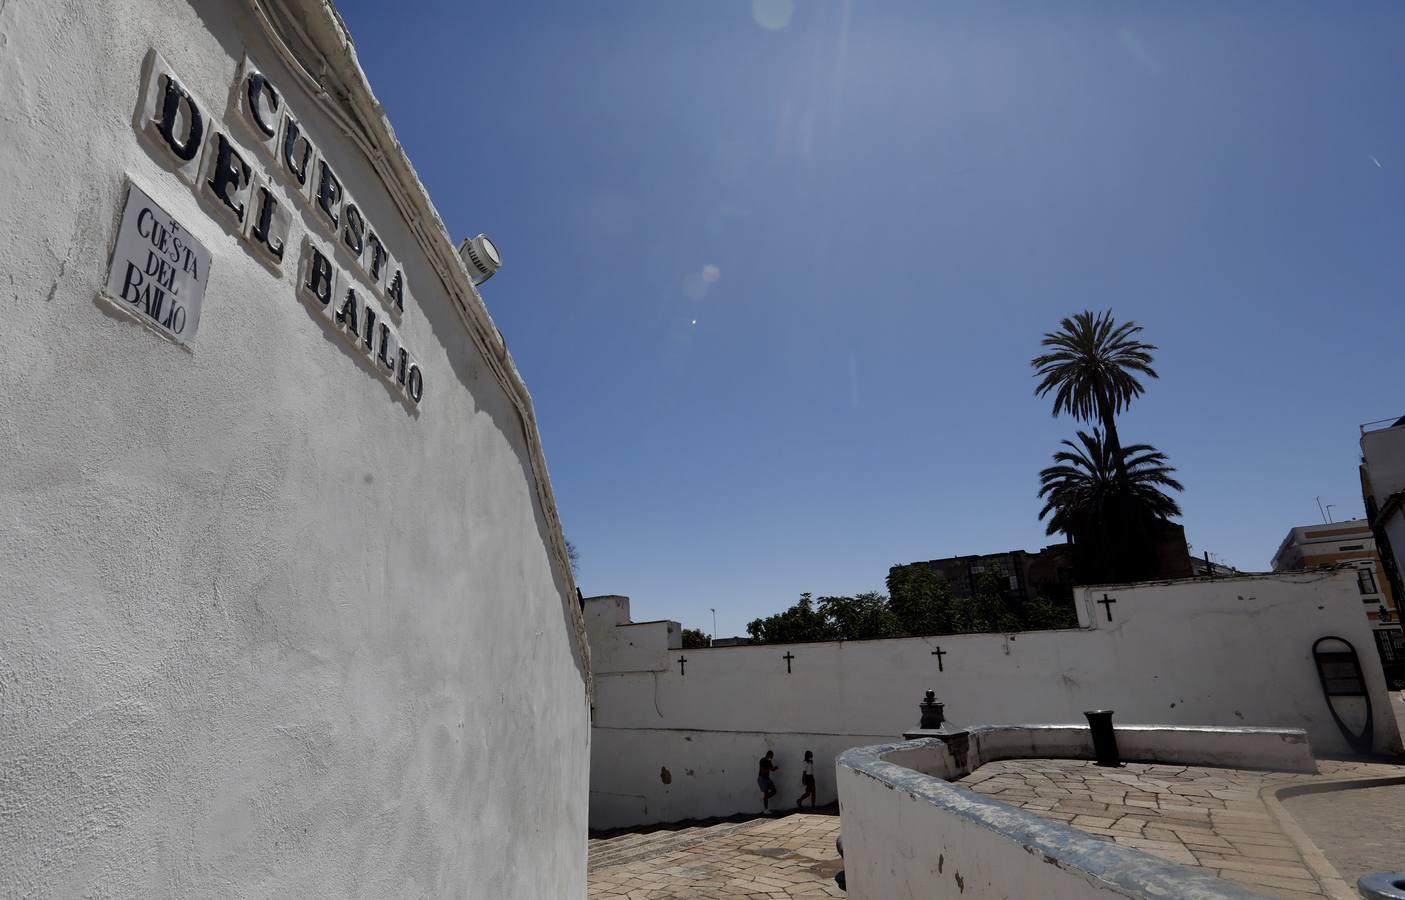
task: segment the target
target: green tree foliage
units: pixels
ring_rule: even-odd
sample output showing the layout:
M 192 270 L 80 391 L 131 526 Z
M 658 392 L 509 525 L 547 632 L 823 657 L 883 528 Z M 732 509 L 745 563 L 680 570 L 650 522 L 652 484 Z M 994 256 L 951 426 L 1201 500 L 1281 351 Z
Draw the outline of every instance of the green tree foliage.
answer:
M 913 565 L 897 567 L 890 571 L 887 583 L 890 598 L 889 605 L 905 633 L 912 635 L 927 635 L 952 633 L 962 630 L 957 620 L 953 597 L 946 579 L 937 572 L 924 566 Z
M 1151 557 L 1157 529 L 1167 518 L 1182 514 L 1178 504 L 1165 490 L 1183 490 L 1165 456 L 1150 445 L 1138 444 L 1123 448 L 1110 445 L 1096 428 L 1092 434 L 1078 432 L 1079 443 L 1062 441 L 1066 449 L 1054 454 L 1055 465 L 1042 470 L 1040 497 L 1046 501 L 1039 518 L 1048 517 L 1047 534 L 1062 532 L 1080 549 L 1081 564 L 1097 581 L 1128 580 L 1145 576 L 1155 564 Z
M 908 635 L 901 623 L 888 604 L 888 598 L 878 592 L 867 592 L 851 597 L 822 597 L 819 601 L 819 610 L 833 626 L 839 637 L 849 640 L 901 637 Z
M 834 625 L 815 606 L 810 593 L 804 593 L 795 605 L 781 613 L 753 621 L 747 625 L 747 631 L 756 643 L 787 643 L 810 642 L 834 640 L 840 637 Z
M 1047 630 L 1077 627 L 1077 614 L 1071 603 L 1057 603 L 1043 596 L 1037 596 L 1024 605 L 1023 618 L 1026 630 Z
M 965 626 L 962 630 L 974 632 L 1009 631 L 1018 630 L 1021 624 L 1015 610 L 1011 608 L 1007 598 L 1008 578 L 999 566 L 989 566 L 976 580 L 973 595 L 968 602 Z
M 1008 579 L 996 566 L 978 577 L 973 596 L 966 598 L 954 597 L 942 576 L 916 566 L 895 570 L 889 580 L 891 598 L 874 591 L 851 596 L 825 596 L 814 602 L 809 594 L 803 594 L 799 602 L 782 613 L 751 622 L 746 629 L 756 643 L 788 643 L 909 637 L 974 632 L 995 632 L 1077 627 L 1073 606 L 1038 598 L 1017 609 L 1009 602 Z
M 1030 361 L 1040 381 L 1034 392 L 1041 398 L 1052 392 L 1054 396 L 1053 414 L 1067 413 L 1082 421 L 1096 421 L 1101 425 L 1108 446 L 1114 451 L 1121 446 L 1114 418 L 1145 390 L 1137 376 L 1158 377 L 1151 365 L 1156 347 L 1136 338 L 1143 329 L 1133 322 L 1115 323 L 1110 310 L 1096 314 L 1086 311 L 1062 320 L 1058 331 L 1045 334 L 1041 343 L 1048 351 Z
M 698 629 L 692 629 L 684 628 L 682 635 L 682 645 L 683 649 L 690 649 L 705 648 L 711 646 L 711 641 L 707 634 Z

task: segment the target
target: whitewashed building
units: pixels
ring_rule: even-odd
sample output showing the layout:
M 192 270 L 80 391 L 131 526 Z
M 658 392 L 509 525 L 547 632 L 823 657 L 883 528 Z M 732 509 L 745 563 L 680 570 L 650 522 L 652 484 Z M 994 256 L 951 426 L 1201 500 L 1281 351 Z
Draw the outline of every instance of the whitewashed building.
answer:
M 0 286 L 5 354 L 0 436 L 0 896 L 581 897 L 585 890 L 590 674 L 582 621 L 530 398 L 466 268 L 367 85 L 343 22 L 322 0 L 58 0 L 0 3 Z
M 1369 523 L 1363 518 L 1338 522 L 1292 527 L 1280 544 L 1272 560 L 1271 567 L 1274 572 L 1299 571 L 1319 568 L 1344 567 L 1353 569 L 1364 610 L 1375 628 L 1399 628 L 1399 617 L 1397 605 Z

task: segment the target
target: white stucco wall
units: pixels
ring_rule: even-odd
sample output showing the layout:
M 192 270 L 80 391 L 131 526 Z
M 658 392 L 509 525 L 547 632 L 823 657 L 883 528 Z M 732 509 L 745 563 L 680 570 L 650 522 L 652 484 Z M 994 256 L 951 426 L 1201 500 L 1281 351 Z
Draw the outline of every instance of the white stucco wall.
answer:
M 670 651 L 682 647 L 682 630 L 679 623 L 670 621 L 631 622 L 629 597 L 616 595 L 587 598 L 584 608 L 585 625 L 591 648 L 598 648 L 598 655 L 611 672 L 654 672 L 666 670 L 672 661 Z
M 818 805 L 832 804 L 836 797 L 833 761 L 845 749 L 890 740 L 892 735 L 828 734 L 744 731 L 726 732 L 673 729 L 638 729 L 596 728 L 591 741 L 591 827 L 599 829 L 727 815 L 761 810 L 760 793 L 756 782 L 759 758 L 772 749 L 780 769 L 772 778 L 778 791 L 772 808 L 789 810 L 804 791 L 800 781 L 804 751 L 814 752 Z
M 388 186 L 380 173 L 405 163 L 385 152 L 374 166 L 274 50 L 246 3 L 235 0 L 23 0 L 0 4 L 0 302 L 7 361 L 0 379 L 0 511 L 0 895 L 11 897 L 583 897 L 589 723 L 587 655 L 528 401 L 506 356 L 485 354 L 480 309 L 461 273 L 443 269 L 454 251 L 433 215 L 406 216 L 415 190 Z M 271 76 L 405 270 L 412 291 L 396 327 L 426 375 L 422 404 L 407 404 L 296 295 L 296 237 L 280 270 L 261 263 L 133 129 L 144 58 L 156 48 L 258 169 L 267 169 L 229 110 L 233 85 L 246 52 Z M 129 177 L 212 251 L 209 287 L 194 347 L 178 347 L 98 298 Z M 318 2 L 275 3 L 316 37 L 337 27 Z M 293 235 L 314 232 L 313 214 L 276 187 L 294 209 Z
M 786 787 L 804 748 L 816 750 L 817 770 L 830 771 L 835 752 L 916 729 L 923 690 L 934 689 L 955 724 L 1083 723 L 1086 709 L 1112 708 L 1118 725 L 1147 724 L 1285 727 L 1305 729 L 1316 753 L 1349 752 L 1324 700 L 1311 653 L 1314 640 L 1325 635 L 1345 636 L 1357 649 L 1375 705 L 1375 746 L 1382 751 L 1400 744 L 1374 648 L 1351 572 L 1313 572 L 1214 580 L 1088 588 L 1078 594 L 1081 629 L 1000 635 L 960 635 L 875 641 L 686 650 L 686 675 L 676 661 L 663 672 L 614 673 L 606 655 L 598 653 L 590 825 L 601 828 L 760 809 L 755 762 L 769 748 L 776 748 Z M 1097 600 L 1105 592 L 1114 598 L 1111 623 Z M 665 766 L 675 775 L 669 786 L 659 776 Z M 821 803 L 835 799 L 821 780 Z M 940 671 L 933 650 L 943 650 Z M 794 656 L 787 675 L 785 654 Z

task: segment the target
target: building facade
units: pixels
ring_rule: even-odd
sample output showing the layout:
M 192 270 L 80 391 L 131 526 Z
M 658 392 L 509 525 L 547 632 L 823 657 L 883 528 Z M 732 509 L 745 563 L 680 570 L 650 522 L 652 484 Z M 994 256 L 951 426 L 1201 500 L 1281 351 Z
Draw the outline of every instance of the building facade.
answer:
M 949 557 L 897 565 L 889 569 L 889 585 L 905 570 L 922 569 L 938 574 L 944 579 L 954 597 L 963 598 L 971 597 L 981 576 L 997 569 L 1008 584 L 1003 593 L 1006 602 L 1017 607 L 1037 597 L 1063 602 L 1071 600 L 1078 571 L 1078 550 L 1071 542 L 1048 545 L 1037 552 L 1014 550 L 999 553 Z M 1152 570 L 1146 578 L 1186 578 L 1195 576 L 1182 525 L 1172 522 L 1161 522 L 1154 546 L 1150 547 L 1149 560 Z
M 584 897 L 591 672 L 583 625 L 530 398 L 474 283 L 370 90 L 343 22 L 323 0 L 58 0 L 0 5 L 0 192 L 6 373 L 1 377 L 0 684 L 0 895 L 19 897 Z
M 1371 623 L 1378 653 L 1393 686 L 1405 680 L 1405 659 L 1401 659 L 1401 622 L 1396 597 L 1380 556 L 1373 530 L 1364 518 L 1320 525 L 1295 527 L 1285 536 L 1272 560 L 1273 572 L 1286 572 L 1328 568 L 1348 568 L 1352 570 L 1366 617 Z
M 1362 425 L 1360 442 L 1362 454 L 1360 470 L 1363 498 L 1368 523 L 1378 551 L 1381 574 L 1392 597 L 1399 598 L 1405 594 L 1400 555 L 1405 545 L 1405 417 Z M 1405 637 L 1400 628 L 1398 610 L 1394 617 L 1395 627 L 1378 629 L 1376 636 L 1383 661 L 1395 670 L 1394 686 L 1405 688 Z
M 1052 599 L 1071 600 L 1074 581 L 1075 563 L 1072 545 L 1064 543 L 1051 545 L 1032 553 L 1021 549 L 997 553 L 949 557 L 897 565 L 889 569 L 889 584 L 905 570 L 924 569 L 937 574 L 944 580 L 954 598 L 971 598 L 982 575 L 998 571 L 1006 586 L 1002 592 L 1006 602 L 1017 607 L 1039 595 Z

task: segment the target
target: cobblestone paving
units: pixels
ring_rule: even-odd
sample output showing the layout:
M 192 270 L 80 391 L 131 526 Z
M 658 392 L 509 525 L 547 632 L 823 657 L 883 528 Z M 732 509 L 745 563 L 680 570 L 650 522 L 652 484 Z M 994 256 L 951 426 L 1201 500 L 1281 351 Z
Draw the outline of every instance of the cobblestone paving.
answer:
M 834 874 L 842 868 L 835 846 L 841 820 L 833 815 L 793 814 L 778 819 L 736 826 L 721 825 L 707 830 L 691 829 L 685 832 L 659 832 L 592 842 L 588 892 L 591 900 L 671 900 L 685 898 L 825 898 L 846 896 L 834 883 Z M 609 864 L 610 860 L 637 857 L 618 864 Z M 629 848 L 638 847 L 642 858 Z
M 957 783 L 1048 818 L 1059 819 L 1093 835 L 1245 884 L 1260 893 L 1288 897 L 1320 897 L 1327 893 L 1260 798 L 1259 791 L 1266 786 L 1331 778 L 1370 777 L 1405 774 L 1405 766 L 1321 761 L 1319 776 L 1215 768 L 1138 764 L 1106 769 L 1087 761 L 1026 759 L 989 763 Z

